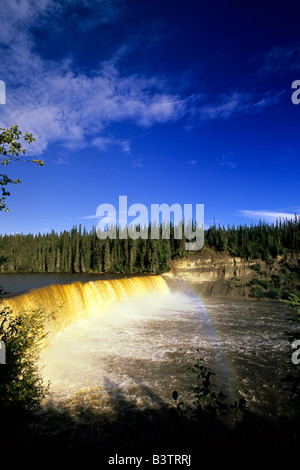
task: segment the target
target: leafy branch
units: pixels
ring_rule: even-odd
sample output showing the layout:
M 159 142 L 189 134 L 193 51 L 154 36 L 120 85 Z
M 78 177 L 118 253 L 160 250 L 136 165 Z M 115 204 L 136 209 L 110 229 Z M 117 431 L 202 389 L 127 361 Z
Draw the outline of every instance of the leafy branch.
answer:
M 211 378 L 215 374 L 205 366 L 203 365 L 203 361 L 200 355 L 200 350 L 196 349 L 199 357 L 192 366 L 187 368 L 196 376 L 196 384 L 193 388 L 194 396 L 194 402 L 193 402 L 199 417 L 200 417 L 203 412 L 207 412 L 219 418 L 220 417 L 228 415 L 230 413 L 234 413 L 236 422 L 238 421 L 239 413 L 241 412 L 245 412 L 246 406 L 246 400 L 241 399 L 233 404 L 227 405 L 226 400 L 227 396 L 221 390 L 217 391 L 215 389 L 216 386 L 212 383 Z M 172 397 L 176 402 L 178 398 L 177 391 L 173 391 Z M 179 411 L 181 403 L 176 407 Z
M 48 318 L 43 311 L 39 309 L 26 312 L 14 313 L 9 309 L 5 307 L 0 312 L 0 340 L 4 342 L 6 347 L 6 364 L 0 367 L 0 411 L 6 409 L 13 407 L 29 408 L 36 405 L 44 395 L 47 389 L 41 377 L 37 361 L 41 350 L 44 346 L 44 341 L 47 335 L 45 331 L 45 325 Z
M 22 144 L 24 140 L 29 144 L 33 143 L 35 140 L 31 133 L 26 132 L 24 136 L 16 124 L 9 128 L 0 128 L 0 147 L 1 163 L 4 167 L 15 161 L 30 162 L 36 163 L 39 166 L 44 166 L 44 160 L 32 159 L 24 159 L 20 157 L 27 151 Z M 6 204 L 6 197 L 10 196 L 10 192 L 6 188 L 8 184 L 12 184 L 16 185 L 21 182 L 19 178 L 15 179 L 12 179 L 5 174 L 0 174 L 0 211 L 8 212 L 8 208 Z

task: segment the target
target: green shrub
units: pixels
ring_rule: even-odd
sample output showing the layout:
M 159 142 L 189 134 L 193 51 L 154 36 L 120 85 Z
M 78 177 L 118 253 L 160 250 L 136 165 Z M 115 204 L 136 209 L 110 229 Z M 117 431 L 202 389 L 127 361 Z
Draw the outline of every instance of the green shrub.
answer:
M 29 409 L 38 403 L 39 399 L 43 397 L 47 389 L 42 380 L 37 362 L 39 358 L 39 354 L 44 344 L 45 335 L 45 318 L 44 314 L 40 309 L 36 310 L 14 314 L 9 308 L 3 308 L 0 314 L 0 340 L 5 343 L 6 357 L 5 364 L 0 365 L 0 410 L 18 408 Z
M 280 289 L 273 287 L 269 289 L 268 296 L 273 299 L 281 299 L 283 296 L 283 294 Z
M 250 268 L 251 269 L 255 271 L 259 274 L 261 274 L 261 264 L 259 263 L 257 263 L 249 266 Z
M 197 348 L 198 357 L 194 364 L 188 368 L 194 375 L 196 379 L 196 383 L 193 387 L 193 395 L 194 399 L 193 404 L 198 417 L 201 423 L 201 417 L 205 412 L 217 418 L 220 418 L 228 415 L 232 413 L 235 419 L 235 424 L 237 424 L 244 414 L 246 409 L 246 401 L 240 398 L 239 402 L 235 401 L 232 405 L 226 402 L 227 397 L 220 388 L 219 390 L 210 378 L 216 374 L 205 366 L 203 360 L 200 356 L 202 352 Z M 172 398 L 177 402 L 178 397 L 178 393 L 175 389 L 172 394 Z M 177 404 L 177 409 L 179 412 L 181 409 L 183 402 Z
M 260 285 L 256 285 L 252 288 L 251 293 L 251 297 L 256 298 L 262 298 L 264 297 L 266 292 L 264 288 Z

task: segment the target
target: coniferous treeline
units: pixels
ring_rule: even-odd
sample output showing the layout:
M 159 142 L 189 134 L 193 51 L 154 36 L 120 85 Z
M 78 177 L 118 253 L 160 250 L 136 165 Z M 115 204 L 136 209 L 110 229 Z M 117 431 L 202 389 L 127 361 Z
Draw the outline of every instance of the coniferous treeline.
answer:
M 296 217 L 290 220 L 284 219 L 285 220 L 278 219 L 275 224 L 268 224 L 261 221 L 256 225 L 244 225 L 228 227 L 216 227 L 215 224 L 206 231 L 205 236 L 206 244 L 214 247 L 219 251 L 224 251 L 233 256 L 250 259 L 261 259 L 266 260 L 288 252 L 300 252 L 300 218 Z
M 53 231 L 51 233 L 34 235 L 25 235 L 21 234 L 0 236 L 0 268 L 2 273 L 7 272 L 72 272 L 76 273 L 95 272 L 139 272 L 160 273 L 170 269 L 170 259 L 183 256 L 185 252 L 185 239 L 174 239 L 174 227 L 170 225 L 170 239 L 151 239 L 150 234 L 147 239 L 136 238 L 120 239 L 118 229 L 116 239 L 99 239 L 95 228 L 88 232 L 80 226 L 74 227 L 69 231 L 57 233 Z
M 160 239 L 151 239 L 150 228 L 147 239 L 136 238 L 120 239 L 118 229 L 116 239 L 107 238 L 103 240 L 99 239 L 95 227 L 89 232 L 81 227 L 73 227 L 70 231 L 56 232 L 35 235 L 29 234 L 4 235 L 0 236 L 0 268 L 2 273 L 9 272 L 73 272 L 77 273 L 94 272 L 139 272 L 160 273 L 168 270 L 172 259 L 183 257 L 187 254 L 184 235 L 181 239 L 176 239 L 174 226 L 170 223 L 170 235 L 169 239 L 163 239 L 160 231 Z M 300 221 L 296 216 L 294 220 L 277 221 L 272 225 L 261 222 L 257 225 L 224 227 L 214 225 L 205 231 L 205 244 L 234 256 L 251 259 L 268 259 L 287 252 L 300 252 Z

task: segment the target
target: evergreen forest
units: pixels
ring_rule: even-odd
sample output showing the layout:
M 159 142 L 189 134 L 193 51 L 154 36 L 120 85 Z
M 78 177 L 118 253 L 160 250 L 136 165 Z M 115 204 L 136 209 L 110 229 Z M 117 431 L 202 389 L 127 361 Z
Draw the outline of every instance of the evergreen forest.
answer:
M 95 226 L 90 232 L 85 228 L 74 226 L 71 230 L 58 233 L 54 231 L 43 234 L 24 234 L 0 235 L 0 269 L 2 273 L 13 273 L 30 272 L 41 273 L 45 272 L 82 273 L 94 272 L 113 273 L 162 273 L 169 270 L 171 260 L 183 257 L 187 254 L 184 234 L 180 239 L 175 238 L 176 232 L 174 226 L 170 223 L 170 236 L 167 240 L 162 237 L 162 227 L 160 226 L 160 238 L 151 240 L 150 228 L 148 238 L 121 238 L 117 229 L 115 239 L 99 239 Z M 276 220 L 276 224 L 268 224 L 261 221 L 256 225 L 222 226 L 214 224 L 204 231 L 205 245 L 235 257 L 268 260 L 289 252 L 300 253 L 300 219 L 296 217 L 291 220 Z

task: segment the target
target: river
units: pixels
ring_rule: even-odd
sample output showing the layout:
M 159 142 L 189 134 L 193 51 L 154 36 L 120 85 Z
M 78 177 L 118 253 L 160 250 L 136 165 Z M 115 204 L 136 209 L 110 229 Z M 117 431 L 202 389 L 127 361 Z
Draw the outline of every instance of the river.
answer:
M 70 324 L 52 338 L 49 345 L 41 354 L 41 368 L 45 381 L 50 383 L 50 392 L 44 401 L 44 406 L 67 409 L 69 414 L 78 413 L 78 405 L 88 404 L 95 411 L 115 414 L 119 400 L 142 411 L 173 404 L 172 393 L 176 389 L 182 402 L 188 405 L 193 402 L 192 389 L 195 379 L 189 368 L 198 357 L 195 349 L 199 349 L 203 363 L 215 373 L 214 380 L 232 402 L 240 397 L 245 398 L 249 407 L 256 413 L 276 418 L 280 403 L 284 397 L 283 386 L 280 380 L 285 374 L 288 357 L 289 345 L 285 331 L 290 325 L 291 310 L 285 303 L 270 301 L 242 301 L 208 298 L 202 299 L 185 283 L 174 284 L 168 280 L 170 292 L 166 294 L 151 293 L 119 303 L 103 314 L 94 313 Z M 104 278 L 100 275 L 1 275 L 0 284 L 14 296 L 30 289 L 52 284 L 68 283 L 74 280 L 84 282 Z

